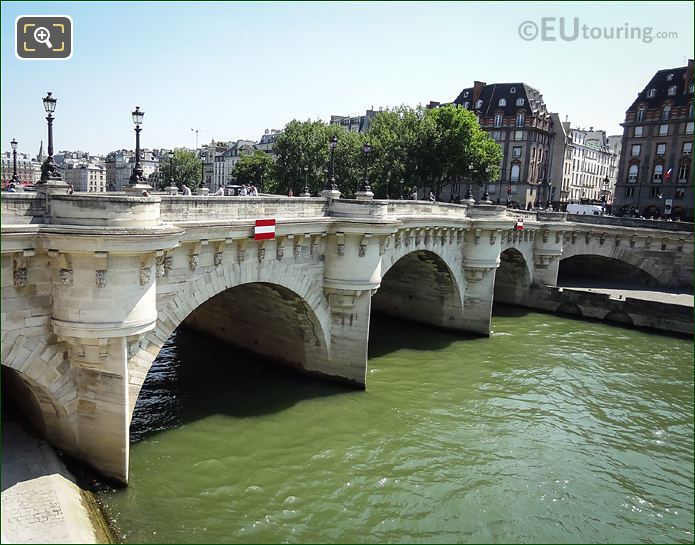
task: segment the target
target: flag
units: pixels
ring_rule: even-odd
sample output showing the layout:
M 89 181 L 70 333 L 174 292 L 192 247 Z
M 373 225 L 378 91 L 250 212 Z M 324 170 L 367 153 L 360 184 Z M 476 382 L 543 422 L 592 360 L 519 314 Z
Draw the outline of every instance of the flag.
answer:
M 670 179 L 672 173 L 673 167 L 671 167 L 666 173 L 664 177 L 664 180 L 667 181 Z
M 266 219 L 264 220 L 255 220 L 254 236 L 254 240 L 260 240 L 275 239 L 275 229 L 276 219 Z

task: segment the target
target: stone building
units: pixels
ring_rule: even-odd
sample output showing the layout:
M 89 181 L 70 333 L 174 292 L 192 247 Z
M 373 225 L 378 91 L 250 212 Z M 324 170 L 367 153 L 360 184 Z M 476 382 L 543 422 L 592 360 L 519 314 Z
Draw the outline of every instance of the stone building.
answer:
M 122 191 L 129 185 L 129 181 L 135 162 L 135 151 L 123 149 L 115 151 L 109 153 L 105 159 L 106 185 L 108 191 Z M 148 178 L 159 170 L 160 155 L 157 150 L 142 149 L 141 154 L 140 161 L 144 176 Z
M 548 192 L 552 193 L 551 184 L 552 149 L 555 129 L 551 114 L 538 90 L 523 83 L 501 83 L 491 84 L 475 81 L 473 87 L 463 89 L 453 102 L 475 113 L 482 129 L 488 132 L 501 148 L 503 155 L 500 171 L 500 179 L 491 183 L 488 188 L 492 201 L 506 202 L 508 195 L 511 202 L 523 207 L 547 200 Z M 560 180 L 554 182 L 559 185 Z
M 40 162 L 32 160 L 29 155 L 22 153 L 17 153 L 17 176 L 22 184 L 34 184 L 40 180 L 41 172 L 41 166 Z M 13 176 L 13 155 L 12 151 L 2 153 L 2 180 L 3 186 L 11 181 Z
M 78 163 L 70 163 L 63 171 L 64 181 L 69 184 L 72 184 L 74 191 L 85 192 L 95 192 L 97 193 L 106 192 L 106 170 L 104 166 L 97 164 L 84 162 Z
M 693 60 L 689 59 L 687 66 L 660 70 L 656 73 L 627 110 L 623 125 L 622 145 L 613 212 L 622 215 L 639 213 L 645 217 L 659 217 L 666 216 L 693 221 L 693 187 L 692 164 L 693 132 Z
M 348 116 L 334 115 L 331 116 L 329 124 L 334 125 L 338 125 L 346 129 L 347 131 L 365 133 L 368 131 L 372 121 L 377 113 L 373 108 L 365 111 L 367 112 L 363 115 L 352 115 Z
M 212 184 L 210 186 L 211 192 L 216 192 L 219 188 L 233 183 L 232 174 L 235 165 L 240 160 L 242 156 L 252 154 L 255 149 L 255 142 L 248 140 L 238 140 L 222 153 L 214 156 L 214 167 Z
M 614 150 L 610 145 L 606 132 L 589 127 L 589 130 L 575 128 L 570 130 L 570 136 L 572 143 L 572 167 L 569 179 L 569 193 L 567 202 L 571 203 L 590 202 L 611 204 L 616 180 L 616 173 L 617 157 Z

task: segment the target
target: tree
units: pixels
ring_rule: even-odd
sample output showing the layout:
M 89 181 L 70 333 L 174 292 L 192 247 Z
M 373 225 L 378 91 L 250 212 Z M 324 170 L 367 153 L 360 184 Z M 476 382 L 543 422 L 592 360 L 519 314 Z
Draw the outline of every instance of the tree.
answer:
M 264 187 L 276 188 L 275 177 L 275 164 L 272 158 L 266 153 L 257 149 L 252 155 L 243 155 L 233 168 L 232 175 L 235 179 L 237 184 L 254 185 L 262 192 Z
M 195 152 L 182 148 L 176 148 L 174 152 L 173 160 L 169 158 L 160 163 L 160 169 L 161 175 L 159 181 L 159 189 L 162 189 L 170 184 L 172 180 L 177 185 L 180 187 L 185 184 L 193 191 L 201 185 L 201 177 L 202 161 L 196 156 Z

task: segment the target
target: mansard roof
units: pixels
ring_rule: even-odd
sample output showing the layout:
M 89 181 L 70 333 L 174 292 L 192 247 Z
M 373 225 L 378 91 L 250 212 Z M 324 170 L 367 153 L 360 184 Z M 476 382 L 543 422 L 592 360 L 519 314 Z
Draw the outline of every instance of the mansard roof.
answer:
M 501 111 L 506 116 L 515 116 L 521 109 L 527 115 L 545 114 L 550 115 L 541 93 L 538 90 L 524 83 L 498 83 L 485 85 L 482 89 L 478 99 L 483 101 L 480 110 L 482 116 L 491 116 Z M 463 89 L 453 103 L 462 105 L 469 101 L 469 109 L 475 110 L 473 97 L 474 87 Z M 524 98 L 524 106 L 516 105 L 518 98 Z M 506 99 L 506 105 L 502 107 L 498 106 L 501 98 Z
M 693 80 L 693 76 L 692 71 L 688 74 L 688 66 L 659 70 L 652 78 L 646 86 L 638 95 L 636 99 L 628 109 L 627 112 L 637 111 L 640 106 L 646 105 L 647 109 L 661 109 L 666 101 L 671 101 L 673 106 L 681 106 L 688 105 L 692 99 L 692 94 L 688 92 L 689 87 Z M 668 89 L 675 85 L 676 91 L 675 95 L 668 95 Z M 649 92 L 653 88 L 655 91 L 654 96 L 649 98 Z

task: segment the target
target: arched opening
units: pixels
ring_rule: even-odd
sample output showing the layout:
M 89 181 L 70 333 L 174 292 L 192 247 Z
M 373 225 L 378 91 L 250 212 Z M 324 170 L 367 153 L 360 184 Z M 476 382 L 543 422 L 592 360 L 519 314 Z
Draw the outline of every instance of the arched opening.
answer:
M 399 259 L 383 276 L 380 287 L 372 299 L 372 312 L 379 312 L 417 322 L 448 329 L 463 330 L 463 307 L 459 288 L 451 270 L 441 257 L 431 251 L 414 251 Z
M 661 283 L 653 276 L 647 272 L 629 263 L 614 258 L 592 255 L 578 255 L 560 260 L 557 285 L 563 287 L 609 288 L 648 287 L 660 287 Z
M 287 288 L 276 284 L 257 282 L 237 286 L 224 291 L 209 299 L 188 315 L 182 324 L 200 333 L 210 336 L 273 361 L 304 370 L 312 370 L 321 365 L 327 357 L 325 333 L 322 326 L 310 305 L 294 292 Z
M 556 312 L 559 314 L 563 314 L 569 316 L 581 318 L 583 314 L 580 308 L 576 304 L 572 303 L 564 303 L 557 308 Z
M 657 219 L 661 217 L 661 213 L 660 209 L 656 206 L 655 205 L 651 205 L 647 207 L 644 210 L 643 216 L 648 219 L 652 218 Z
M 632 326 L 633 322 L 632 317 L 627 313 L 623 311 L 610 311 L 604 318 L 604 320 L 621 324 L 626 325 Z
M 522 254 L 517 250 L 513 248 L 509 248 L 500 254 L 500 265 L 496 272 L 494 290 L 494 302 L 499 303 L 518 304 L 527 293 L 531 283 L 530 275 L 526 261 Z
M 39 390 L 36 385 L 32 385 L 30 380 L 14 369 L 2 365 L 2 374 L 3 418 L 9 414 L 13 413 L 15 408 L 6 402 L 11 401 L 16 407 L 26 418 L 41 437 L 46 437 L 46 425 L 40 401 L 41 395 Z M 51 403 L 46 398 L 45 403 Z

